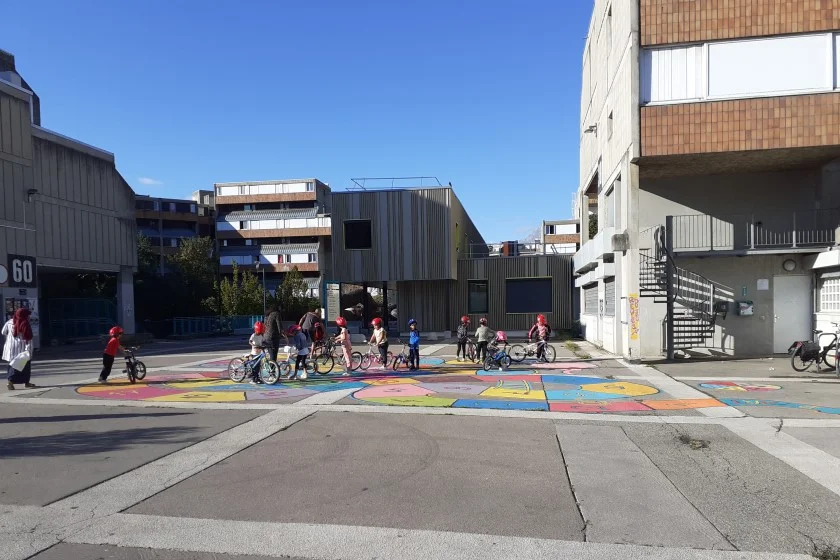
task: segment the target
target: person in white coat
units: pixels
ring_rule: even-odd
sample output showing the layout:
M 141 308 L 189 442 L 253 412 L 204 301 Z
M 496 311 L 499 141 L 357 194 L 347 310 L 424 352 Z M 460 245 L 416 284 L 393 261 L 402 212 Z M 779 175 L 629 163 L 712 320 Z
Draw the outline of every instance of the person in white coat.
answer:
M 21 308 L 16 310 L 13 318 L 4 324 L 0 332 L 6 339 L 3 348 L 2 359 L 6 361 L 11 362 L 23 352 L 29 352 L 30 358 L 21 370 L 14 369 L 11 364 L 8 367 L 8 381 L 7 386 L 9 390 L 15 390 L 14 384 L 23 384 L 27 388 L 35 388 L 34 384 L 30 383 L 31 375 L 31 359 L 33 334 L 29 318 L 32 312 L 27 309 Z

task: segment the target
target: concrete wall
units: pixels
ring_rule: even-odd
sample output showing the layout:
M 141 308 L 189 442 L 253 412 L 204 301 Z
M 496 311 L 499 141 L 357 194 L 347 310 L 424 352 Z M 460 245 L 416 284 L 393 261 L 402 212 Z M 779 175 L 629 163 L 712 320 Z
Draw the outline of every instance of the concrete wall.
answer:
M 736 316 L 732 305 L 726 319 L 718 318 L 714 336 L 709 349 L 695 349 L 701 353 L 719 353 L 741 357 L 771 355 L 773 351 L 774 329 L 774 310 L 773 293 L 775 276 L 812 274 L 804 266 L 808 255 L 789 254 L 737 257 L 677 258 L 677 266 L 702 275 L 733 290 L 734 297 L 721 299 L 738 301 L 745 300 L 754 301 L 754 315 L 750 317 Z M 653 299 L 645 298 L 641 302 L 640 323 L 640 333 L 643 355 L 648 356 L 662 355 L 664 336 L 661 324 L 665 316 L 665 305 L 653 303 Z M 794 260 L 798 265 L 793 272 L 786 272 L 781 264 L 788 259 Z M 756 284 L 759 279 L 769 279 L 769 289 L 759 291 Z M 746 297 L 742 294 L 746 286 Z M 806 339 L 809 333 L 803 333 Z

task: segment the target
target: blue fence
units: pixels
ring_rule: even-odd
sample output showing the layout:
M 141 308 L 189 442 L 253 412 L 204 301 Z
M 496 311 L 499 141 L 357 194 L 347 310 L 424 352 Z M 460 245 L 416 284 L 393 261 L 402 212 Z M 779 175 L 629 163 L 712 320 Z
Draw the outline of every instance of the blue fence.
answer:
M 262 316 L 240 316 L 220 317 L 216 316 L 204 317 L 177 317 L 172 319 L 172 336 L 200 336 L 218 334 L 250 332 L 255 322 L 262 320 Z
M 67 340 L 95 337 L 103 335 L 117 322 L 117 310 L 115 301 L 110 299 L 88 298 L 55 298 L 47 301 L 46 309 L 42 309 L 42 340 L 50 340 L 54 339 Z

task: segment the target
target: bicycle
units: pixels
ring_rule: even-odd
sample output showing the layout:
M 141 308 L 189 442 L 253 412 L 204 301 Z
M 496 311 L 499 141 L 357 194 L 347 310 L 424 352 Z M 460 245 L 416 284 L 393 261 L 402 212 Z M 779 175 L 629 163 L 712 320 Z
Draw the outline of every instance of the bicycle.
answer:
M 344 363 L 344 348 L 337 344 L 334 339 L 330 338 L 317 346 L 313 355 L 313 360 L 315 361 L 317 374 L 326 375 L 332 371 L 336 362 L 340 363 Z M 356 371 L 361 366 L 362 356 L 361 352 L 351 352 L 350 358 L 351 364 L 351 371 Z M 336 353 L 337 348 L 341 348 L 341 353 Z
M 468 358 L 470 362 L 476 362 L 477 358 L 477 347 L 476 343 L 473 338 L 468 336 L 466 340 L 465 349 L 465 354 L 466 358 Z
M 788 351 L 790 355 L 791 366 L 795 371 L 800 372 L 806 371 L 813 363 L 817 364 L 818 370 L 820 362 L 824 363 L 829 369 L 837 369 L 838 339 L 840 332 L 840 323 L 836 322 L 831 323 L 835 328 L 835 333 L 825 333 L 821 330 L 814 330 L 814 340 L 806 341 L 797 341 L 792 344 Z M 822 336 L 831 336 L 832 338 L 827 346 L 822 346 L 819 341 Z
M 497 366 L 500 370 L 507 371 L 511 364 L 511 358 L 507 351 L 507 343 L 503 343 L 503 346 L 499 347 L 494 342 L 487 350 L 493 353 L 489 354 L 484 362 L 483 367 L 485 371 L 489 371 Z
M 397 343 L 402 344 L 402 349 L 400 353 L 395 356 L 392 363 L 392 369 L 396 371 L 400 365 L 404 365 L 407 369 L 409 366 L 409 357 L 407 344 L 398 339 Z
M 556 358 L 556 352 L 553 346 L 549 345 L 545 340 L 539 340 L 535 342 L 530 342 L 525 346 L 518 344 L 514 344 L 511 348 L 510 354 L 511 358 L 514 362 L 521 363 L 528 357 L 539 355 L 540 346 L 544 348 L 544 352 L 542 360 L 546 362 L 554 362 Z
M 288 355 L 286 359 L 278 363 L 279 377 L 285 380 L 289 380 L 294 373 L 294 365 L 293 358 L 296 362 L 297 354 L 296 350 L 293 354 L 294 347 L 286 346 L 283 351 Z M 313 358 L 307 356 L 304 361 L 304 369 L 299 376 L 300 380 L 305 380 L 311 375 L 317 372 L 317 364 Z M 268 384 L 273 384 L 277 382 L 276 379 Z
M 388 351 L 386 355 L 386 362 L 383 364 L 378 348 L 373 345 L 369 345 L 369 349 L 362 357 L 360 366 L 362 370 L 366 370 L 374 364 L 379 364 L 384 368 L 393 361 L 394 357 L 393 352 Z
M 127 373 L 130 384 L 134 384 L 138 380 L 144 379 L 146 375 L 146 367 L 144 363 L 136 359 L 135 353 L 140 347 L 129 347 L 124 349 L 124 353 L 126 367 L 123 371 L 123 373 Z
M 270 360 L 267 355 L 265 349 L 261 349 L 260 353 L 255 356 L 247 355 L 240 357 L 233 358 L 228 365 L 228 375 L 230 379 L 236 383 L 242 382 L 246 377 L 255 367 L 259 367 L 259 376 L 262 381 L 269 384 L 276 383 L 279 375 L 278 364 Z

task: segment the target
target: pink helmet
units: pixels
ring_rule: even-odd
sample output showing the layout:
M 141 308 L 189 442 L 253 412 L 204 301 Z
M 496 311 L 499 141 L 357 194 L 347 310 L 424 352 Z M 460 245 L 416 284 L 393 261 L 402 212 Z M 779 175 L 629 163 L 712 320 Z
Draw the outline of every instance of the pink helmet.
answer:
M 496 332 L 496 340 L 499 342 L 507 342 L 507 336 L 505 332 L 500 330 Z

